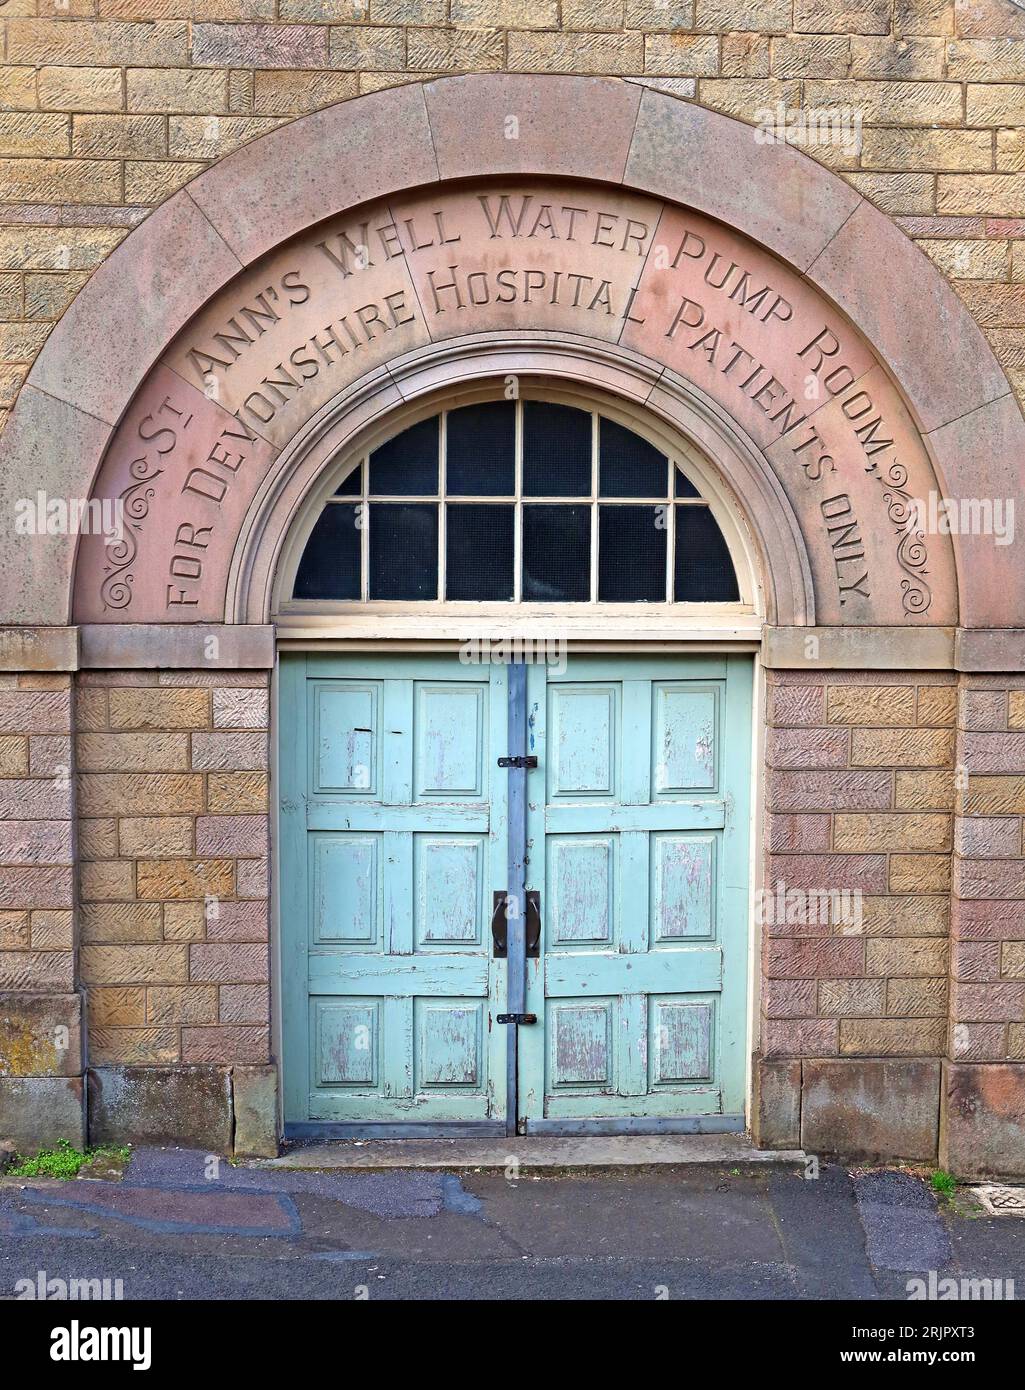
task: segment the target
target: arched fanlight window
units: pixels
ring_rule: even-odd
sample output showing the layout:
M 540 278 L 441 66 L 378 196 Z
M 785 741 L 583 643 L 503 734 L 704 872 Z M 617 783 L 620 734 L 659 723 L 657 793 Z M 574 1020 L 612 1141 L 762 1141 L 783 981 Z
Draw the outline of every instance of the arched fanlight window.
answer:
M 362 458 L 323 508 L 309 536 L 296 573 L 293 598 L 303 600 L 589 603 L 738 602 L 738 583 L 725 539 L 706 501 L 673 460 L 640 435 L 600 413 L 531 398 L 524 401 L 487 401 L 444 411 L 409 427 Z

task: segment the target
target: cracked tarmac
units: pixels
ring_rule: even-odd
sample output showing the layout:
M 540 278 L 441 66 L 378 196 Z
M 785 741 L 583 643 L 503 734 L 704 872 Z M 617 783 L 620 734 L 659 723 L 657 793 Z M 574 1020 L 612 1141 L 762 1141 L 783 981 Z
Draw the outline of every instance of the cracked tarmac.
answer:
M 126 1299 L 763 1299 L 907 1299 L 909 1278 L 927 1275 L 1013 1279 L 1025 1291 L 1025 1221 L 992 1218 L 964 1204 L 941 1207 L 923 1181 L 903 1171 L 824 1168 L 810 1181 L 794 1165 L 701 1166 L 578 1170 L 554 1173 L 412 1170 L 321 1172 L 234 1165 L 194 1150 L 136 1150 L 123 1181 L 15 1179 L 0 1180 L 0 1298 L 15 1298 L 19 1280 L 121 1278 Z

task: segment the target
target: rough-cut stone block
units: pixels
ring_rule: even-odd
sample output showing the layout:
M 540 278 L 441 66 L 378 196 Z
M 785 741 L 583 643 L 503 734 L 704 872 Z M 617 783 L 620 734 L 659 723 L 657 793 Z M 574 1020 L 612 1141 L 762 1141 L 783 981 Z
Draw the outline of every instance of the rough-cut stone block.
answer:
M 159 903 L 115 902 L 91 902 L 81 904 L 81 942 L 92 944 L 136 944 L 161 941 L 161 909 Z
M 74 932 L 74 913 L 70 910 L 54 910 L 44 909 L 31 912 L 31 944 L 33 950 L 45 952 L 52 951 L 71 951 L 75 945 Z
M 801 851 L 821 852 L 830 849 L 830 819 L 829 815 L 774 814 L 769 816 L 767 841 L 769 849 L 774 852 Z
M 166 731 L 205 728 L 209 722 L 209 693 L 201 689 L 159 689 L 134 688 L 109 691 L 109 717 L 111 730 L 139 730 Z
M 269 977 L 268 951 L 265 944 L 197 944 L 189 947 L 190 957 L 189 978 L 195 982 L 231 983 L 265 983 Z
M 1025 814 L 1025 776 L 969 776 L 967 790 L 964 800 L 964 811 L 967 816 L 978 816 L 1010 814 L 1014 815 Z
M 266 815 L 229 815 L 225 816 L 202 816 L 196 822 L 196 853 L 217 856 L 254 856 L 267 852 L 268 824 Z
M 939 767 L 952 764 L 954 743 L 952 730 L 878 729 L 855 728 L 852 732 L 851 763 L 856 766 L 881 767 Z
M 143 900 L 188 899 L 230 896 L 234 890 L 234 867 L 230 860 L 222 859 L 170 860 L 140 861 L 137 870 L 138 897 Z
M 220 986 L 217 1021 L 223 1024 L 247 1024 L 268 1025 L 270 1012 L 269 986 L 265 984 L 232 984 Z
M 214 733 L 197 733 L 192 735 L 192 769 L 197 770 L 229 770 L 244 771 L 265 769 L 268 764 L 267 734 L 259 732 L 218 732 Z
M 950 909 L 947 897 L 933 896 L 879 897 L 867 896 L 862 899 L 862 925 L 865 936 L 895 937 L 908 936 L 948 936 Z
M 776 769 L 818 769 L 841 768 L 847 764 L 850 736 L 846 729 L 812 729 L 806 730 L 770 729 L 766 743 L 766 760 L 769 767 Z
M 120 854 L 136 858 L 154 858 L 166 856 L 190 856 L 193 852 L 193 820 L 187 817 L 141 817 L 121 819 L 118 826 Z
M 60 1140 L 66 1140 L 80 1150 L 85 1144 L 84 1088 L 81 1077 L 25 1078 L 0 1078 L 0 1133 L 13 1143 L 19 1153 L 32 1157 L 41 1149 L 54 1147 Z
M 965 1061 L 1003 1061 L 1016 1055 L 1010 1050 L 1007 1037 L 1008 1025 L 1001 1023 L 970 1023 L 958 1022 L 950 1028 L 950 1056 L 952 1060 Z
M 185 945 L 166 944 L 162 945 L 84 945 L 81 950 L 81 973 L 85 984 L 115 985 L 187 983 L 188 979 L 188 949 Z
M 72 868 L 25 866 L 5 868 L 0 877 L 0 910 L 10 910 L 42 908 L 71 908 L 74 902 L 74 877 Z
M 74 955 L 71 950 L 51 951 L 11 949 L 0 952 L 0 990 L 18 991 L 28 993 L 69 993 L 75 988 L 74 967 Z
M 125 1064 L 135 1066 L 147 1066 L 173 1063 L 180 1060 L 180 1048 L 177 1028 L 171 1027 L 148 1027 L 144 1028 L 94 1028 L 90 1030 L 90 1060 L 93 1065 Z
M 996 691 L 969 689 L 961 691 L 960 696 L 958 723 L 962 729 L 970 731 L 1001 731 L 1006 729 L 1008 724 L 1008 695 L 1006 691 Z
M 72 802 L 70 780 L 58 778 L 32 779 L 12 778 L 0 782 L 0 820 L 34 820 L 45 821 L 70 819 Z
M 217 1153 L 227 1153 L 231 1143 L 231 1082 L 226 1068 L 201 1066 L 162 1066 L 138 1068 L 110 1067 L 91 1068 L 88 1076 L 89 1130 L 92 1143 L 172 1144 L 198 1147 Z
M 212 942 L 226 942 L 231 941 L 254 942 L 268 941 L 269 932 L 269 912 L 267 901 L 224 902 L 216 905 L 216 912 L 211 914 L 206 924 L 207 939 Z M 165 937 L 167 932 L 166 915 L 170 908 L 168 904 L 165 908 Z
M 1 690 L 0 695 L 0 733 L 66 733 L 70 729 L 71 713 L 71 693 L 66 690 Z
M 78 735 L 76 740 L 78 766 L 83 773 L 98 772 L 157 772 L 186 771 L 189 767 L 189 735 L 185 733 L 88 733 Z
M 801 1112 L 801 1146 L 809 1153 L 838 1155 L 847 1159 L 875 1160 L 898 1158 L 922 1161 L 935 1160 L 937 1150 L 940 1065 L 938 1061 L 810 1060 L 804 1061 Z
M 218 1016 L 218 991 L 215 985 L 177 986 L 153 987 L 146 990 L 146 1023 L 159 1025 L 216 1023 Z
M 958 817 L 955 821 L 955 849 L 960 856 L 968 858 L 1017 857 L 1021 852 L 1021 820 L 1017 817 L 987 817 L 965 818 Z
M 766 888 L 775 892 L 775 885 L 785 883 L 788 888 L 799 888 L 826 892 L 858 889 L 867 893 L 886 892 L 886 857 L 878 854 L 774 854 L 769 858 L 766 868 Z
M 948 944 L 943 939 L 934 937 L 914 938 L 910 937 L 892 938 L 875 937 L 866 942 L 866 974 L 870 976 L 928 977 L 946 974 L 948 963 Z
M 956 864 L 956 890 L 959 896 L 965 899 L 1025 899 L 1025 860 L 957 859 Z
M 55 995 L 12 993 L 0 993 L 0 1077 L 76 1076 L 82 1071 L 81 1000 L 78 994 Z
M 20 911 L 1 911 L 0 916 L 0 951 L 4 952 L 23 951 L 27 952 L 30 946 L 30 917 L 28 912 Z
M 949 856 L 941 854 L 891 854 L 890 859 L 889 888 L 891 892 L 922 894 L 950 892 L 951 862 Z
M 213 813 L 252 813 L 266 811 L 268 803 L 268 774 L 261 771 L 241 772 L 213 772 L 209 774 L 207 790 L 207 810 Z
M 773 940 L 768 944 L 765 960 L 765 971 L 767 978 L 786 979 L 816 979 L 837 976 L 860 976 L 864 974 L 864 942 L 854 938 L 834 938 L 820 941 Z
M 80 815 L 88 816 L 119 815 L 152 816 L 195 813 L 203 810 L 203 778 L 201 774 L 171 775 L 142 773 L 138 774 L 81 774 L 77 780 Z
M 145 1010 L 146 989 L 141 986 L 122 987 L 94 987 L 89 990 L 87 998 L 89 1028 L 104 1027 L 125 1027 L 142 1026 L 146 1023 Z
M 767 778 L 767 804 L 771 810 L 781 812 L 848 810 L 874 810 L 889 809 L 892 799 L 892 778 L 888 772 L 840 771 L 772 771 Z
M 1002 1177 L 1025 1178 L 1025 1146 L 1021 1140 L 1025 1129 L 1025 1064 L 947 1063 L 944 1068 L 940 1160 L 943 1166 L 960 1178 Z
M 816 988 L 814 980 L 783 980 L 770 978 L 765 981 L 762 993 L 762 1006 L 764 1015 L 768 1018 L 813 1017 L 816 1013 Z
M 797 1149 L 800 1145 L 801 1065 L 800 1060 L 770 1061 L 756 1056 L 753 1068 L 752 1137 L 757 1147 L 764 1149 Z
M 945 814 L 903 813 L 884 814 L 876 813 L 838 813 L 834 818 L 833 848 L 838 851 L 864 852 L 894 850 L 944 850 L 950 847 L 950 816 Z
M 269 695 L 266 690 L 238 688 L 216 689 L 212 692 L 213 720 L 214 727 L 218 729 L 265 729 L 269 727 Z
M 0 820 L 0 864 L 8 865 L 31 864 L 72 864 L 71 824 L 67 821 L 17 820 Z
M 232 1070 L 232 1083 L 235 1127 L 234 1142 L 236 1154 L 255 1157 L 276 1157 L 278 1152 L 277 1087 L 276 1067 L 237 1065 Z
M 214 913 L 223 912 L 227 904 L 192 902 L 167 902 L 163 904 L 163 932 L 164 940 L 186 942 L 203 940 L 206 933 L 207 921 L 207 911 Z
M 972 772 L 985 773 L 1022 773 L 1025 769 L 1025 733 L 993 732 L 989 733 L 966 733 L 963 740 L 962 757 Z
M 1025 983 L 992 981 L 983 983 L 969 983 L 955 981 L 952 986 L 952 1017 L 959 1021 L 992 1022 L 1018 1022 L 1025 1019 Z
M 237 861 L 237 888 L 239 896 L 245 898 L 267 898 L 269 890 L 269 861 L 267 856 L 259 859 L 241 860 Z
M 953 770 L 912 772 L 898 770 L 894 776 L 894 805 L 897 810 L 906 811 L 931 810 L 953 810 L 955 801 L 955 788 Z
M 83 902 L 110 900 L 128 901 L 135 897 L 135 866 L 131 861 L 123 860 L 85 862 L 81 863 L 79 873 L 80 895 Z
M 762 1032 L 763 1055 L 768 1059 L 823 1056 L 835 1056 L 838 1051 L 838 1024 L 836 1020 L 824 1019 L 793 1019 L 789 1020 L 766 1020 Z
M 825 694 L 823 686 L 777 686 L 770 687 L 770 723 L 780 727 L 803 726 L 815 726 L 824 722 L 825 706 Z
M 860 725 L 889 727 L 914 725 L 915 719 L 915 690 L 913 686 L 861 686 L 831 685 L 828 691 L 828 720 L 830 724 Z
M 944 978 L 928 979 L 891 979 L 886 984 L 886 1012 L 888 1016 L 900 1018 L 948 1018 L 948 981 Z
M 1014 979 L 1025 979 L 1025 942 L 1017 941 L 1005 941 L 1002 946 L 1000 972 L 1005 978 Z
M 990 981 L 1000 978 L 1001 943 L 997 941 L 967 941 L 957 940 L 951 943 L 951 975 L 954 980 L 970 982 Z
M 825 1017 L 853 1017 L 882 1015 L 885 1011 L 885 982 L 881 980 L 853 979 L 821 980 L 818 985 L 818 1014 Z
M 915 1056 L 936 1057 L 945 1053 L 947 1022 L 945 1018 L 895 1018 L 891 1019 L 841 1019 L 839 1053 L 850 1056 Z
M 220 1025 L 212 1028 L 196 1027 L 184 1027 L 182 1031 L 182 1048 L 183 1060 L 199 1062 L 233 1062 L 260 1063 L 269 1061 L 269 1031 L 267 1027 Z

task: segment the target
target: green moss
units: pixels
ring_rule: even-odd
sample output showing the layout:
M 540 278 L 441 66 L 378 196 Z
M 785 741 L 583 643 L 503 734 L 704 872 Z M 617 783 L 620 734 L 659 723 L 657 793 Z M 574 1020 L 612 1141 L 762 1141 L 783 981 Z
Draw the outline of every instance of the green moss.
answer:
M 8 1175 L 18 1177 L 48 1177 L 60 1179 L 76 1178 L 83 1166 L 97 1158 L 104 1157 L 126 1163 L 130 1156 L 130 1148 L 96 1148 L 79 1151 L 68 1140 L 58 1140 L 54 1148 L 40 1151 L 34 1158 L 23 1160 L 8 1170 Z

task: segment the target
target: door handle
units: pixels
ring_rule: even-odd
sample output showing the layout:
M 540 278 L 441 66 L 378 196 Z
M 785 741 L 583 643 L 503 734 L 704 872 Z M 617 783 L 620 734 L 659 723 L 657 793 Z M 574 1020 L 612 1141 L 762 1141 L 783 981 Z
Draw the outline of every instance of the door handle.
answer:
M 507 894 L 500 890 L 493 893 L 493 911 L 491 921 L 491 929 L 493 941 L 493 958 L 502 959 L 507 958 Z
M 497 959 L 508 958 L 508 895 L 502 891 L 494 891 L 493 896 L 493 909 L 491 921 L 491 930 L 493 942 L 493 957 Z M 539 890 L 528 890 L 526 894 L 525 953 L 527 959 L 540 957 L 541 923 L 540 894 Z
M 528 890 L 526 894 L 525 954 L 528 959 L 540 957 L 541 925 L 541 915 L 540 894 L 539 890 Z

